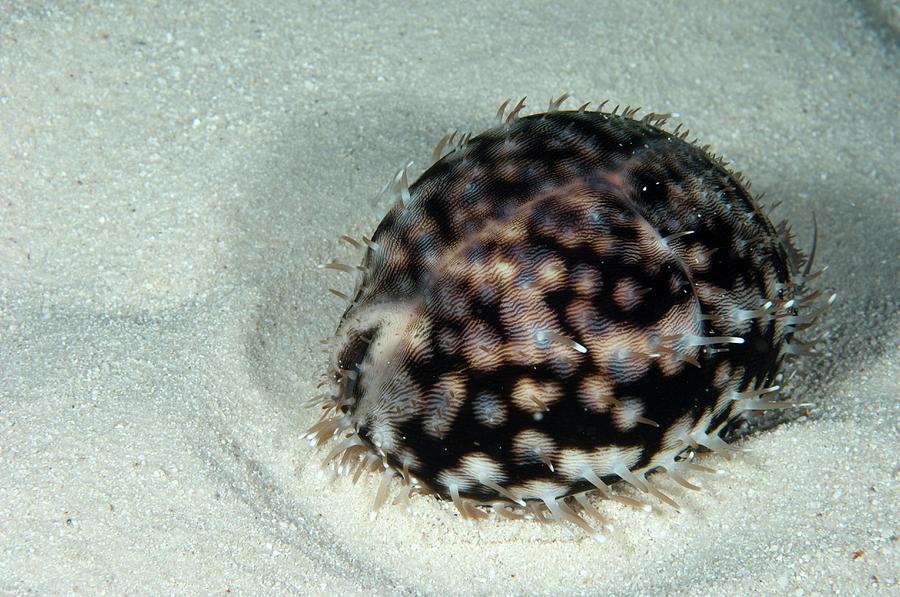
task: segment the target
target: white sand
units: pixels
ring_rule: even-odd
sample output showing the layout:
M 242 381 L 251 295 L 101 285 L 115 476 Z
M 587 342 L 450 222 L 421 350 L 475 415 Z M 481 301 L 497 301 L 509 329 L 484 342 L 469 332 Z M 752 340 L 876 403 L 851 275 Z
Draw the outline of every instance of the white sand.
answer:
M 900 199 L 896 3 L 764 2 L 627 3 L 631 8 L 537 2 L 517 10 L 507 1 L 455 9 L 446 1 L 415 9 L 353 3 L 308 8 L 256 7 L 257 1 L 206 10 L 182 8 L 182 2 L 132 3 L 97 9 L 0 7 L 0 594 L 123 593 L 300 594 L 376 593 L 805 594 L 898 594 L 898 328 Z M 449 506 L 424 497 L 369 517 L 376 482 L 329 481 L 302 435 L 316 413 L 302 409 L 326 363 L 317 340 L 330 334 L 343 307 L 325 291 L 346 282 L 315 267 L 335 256 L 347 258 L 336 236 L 372 230 L 369 198 L 408 157 L 426 163 L 435 140 L 448 128 L 483 128 L 504 98 L 528 93 L 535 109 L 563 90 L 584 101 L 604 99 L 675 113 L 754 180 L 754 189 L 784 202 L 775 215 L 793 220 L 801 239 L 809 239 L 812 209 L 818 214 L 823 285 L 841 294 L 823 327 L 823 355 L 799 378 L 797 399 L 818 403 L 812 415 L 741 441 L 751 451 L 729 462 L 712 455 L 703 462 L 727 471 L 694 494 L 660 481 L 685 509 L 647 514 L 609 503 L 601 507 L 616 529 L 604 545 L 565 525 L 460 521 Z

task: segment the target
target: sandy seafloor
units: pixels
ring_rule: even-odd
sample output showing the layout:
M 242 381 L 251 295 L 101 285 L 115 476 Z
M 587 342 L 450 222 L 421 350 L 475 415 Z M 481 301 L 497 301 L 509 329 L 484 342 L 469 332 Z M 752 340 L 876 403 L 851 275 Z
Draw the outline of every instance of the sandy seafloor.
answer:
M 183 2 L 76 4 L 4 3 L 0 8 L 0 594 L 620 594 L 896 594 L 898 590 L 898 325 L 900 229 L 898 11 L 896 2 L 795 2 L 480 3 L 457 8 L 455 3 L 230 3 L 188 7 Z M 809 240 L 815 210 L 820 230 L 819 263 L 829 267 L 819 285 L 840 295 L 822 326 L 821 357 L 805 361 L 795 379 L 795 399 L 817 404 L 810 414 L 740 441 L 748 451 L 731 461 L 708 455 L 702 462 L 724 470 L 693 494 L 662 478 L 658 483 L 685 507 L 680 514 L 661 506 L 649 514 L 608 502 L 599 505 L 614 527 L 601 544 L 573 527 L 532 522 L 462 522 L 448 504 L 423 497 L 369 516 L 377 479 L 356 485 L 321 472 L 319 454 L 301 437 L 317 414 L 303 408 L 327 362 L 318 341 L 331 334 L 343 307 L 326 289 L 350 283 L 316 264 L 353 257 L 337 236 L 372 230 L 371 197 L 408 158 L 427 164 L 434 143 L 446 130 L 488 127 L 501 100 L 527 94 L 538 109 L 563 90 L 574 92 L 571 105 L 603 98 L 674 114 L 753 180 L 753 189 L 783 202 L 774 217 L 792 220 L 802 245 Z

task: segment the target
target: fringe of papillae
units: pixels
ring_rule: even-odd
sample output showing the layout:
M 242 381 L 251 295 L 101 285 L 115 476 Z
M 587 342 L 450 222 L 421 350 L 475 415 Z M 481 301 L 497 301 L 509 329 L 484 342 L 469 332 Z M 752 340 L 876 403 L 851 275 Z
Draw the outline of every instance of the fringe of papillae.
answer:
M 380 479 L 373 506 L 373 512 L 387 503 L 406 504 L 413 494 L 436 495 L 450 500 L 464 519 L 482 519 L 494 512 L 498 518 L 568 522 L 592 534 L 599 533 L 587 520 L 597 521 L 602 529 L 609 529 L 608 523 L 594 505 L 594 498 L 607 499 L 645 510 L 652 509 L 648 503 L 612 491 L 611 487 L 595 476 L 589 479 L 595 489 L 563 497 L 522 500 L 487 480 L 482 482 L 497 493 L 511 498 L 485 502 L 460 496 L 458 487 L 448 487 L 448 495 L 441 495 L 411 475 L 408 469 L 398 470 L 358 436 L 343 403 L 327 393 L 314 399 L 312 405 L 324 411 L 320 419 L 307 431 L 307 436 L 316 447 L 335 442 L 324 461 L 338 474 L 350 475 L 355 484 L 364 473 L 378 473 Z M 810 404 L 773 399 L 784 385 L 778 380 L 773 380 L 770 385 L 733 394 L 728 419 L 712 430 L 687 432 L 681 441 L 682 446 L 661 462 L 657 461 L 650 470 L 616 470 L 622 482 L 676 509 L 680 508 L 678 503 L 653 485 L 647 477 L 652 471 L 658 471 L 686 489 L 699 491 L 700 487 L 689 480 L 690 474 L 717 472 L 694 461 L 698 451 L 710 451 L 728 458 L 737 450 L 721 436 L 746 412 L 794 408 Z M 824 271 L 812 271 L 816 248 L 817 226 L 813 215 L 814 234 L 811 248 L 806 252 L 796 249 L 789 226 L 784 222 L 777 227 L 791 267 L 791 286 L 786 299 L 772 299 L 732 315 L 739 322 L 750 320 L 776 323 L 781 331 L 783 356 L 790 358 L 814 354 L 814 346 L 821 339 L 801 340 L 797 336 L 811 328 L 835 299 L 835 295 L 825 298 L 821 290 L 812 289 L 809 284 Z M 637 119 L 639 108 L 616 106 L 608 111 L 604 100 L 594 112 L 636 120 L 686 141 L 691 133 L 680 124 L 671 130 L 665 129 L 671 114 L 648 113 Z M 411 161 L 394 175 L 376 197 L 375 205 L 407 206 L 411 200 L 409 186 Z M 662 339 L 649 359 L 673 353 L 675 345 L 708 346 L 708 350 L 721 351 L 743 339 L 726 337 L 674 337 Z M 431 156 L 433 163 L 461 148 L 474 136 L 471 132 L 451 131 L 439 140 Z M 523 115 L 526 101 L 506 100 L 497 112 L 497 120 L 502 124 L 512 123 Z M 750 182 L 695 138 L 691 142 L 749 192 Z M 333 261 L 321 267 L 352 274 L 359 284 L 366 271 L 364 267 Z M 361 241 L 344 234 L 340 239 L 359 251 L 380 250 L 379 244 L 363 236 Z M 584 349 L 570 338 L 549 336 L 550 341 L 568 345 L 575 350 Z M 565 94 L 550 101 L 548 112 L 558 111 L 569 95 Z M 329 292 L 348 302 L 353 300 L 349 295 L 337 290 Z M 576 111 L 588 111 L 591 103 L 584 103 Z M 681 355 L 688 363 L 698 366 L 688 355 Z M 760 205 L 764 196 L 760 193 L 753 198 Z M 392 488 L 399 480 L 400 490 L 392 494 Z M 641 423 L 656 424 L 647 419 Z
M 334 444 L 324 459 L 325 466 L 331 466 L 337 475 L 350 476 L 354 484 L 366 473 L 379 474 L 380 479 L 372 509 L 376 511 L 389 502 L 395 505 L 405 505 L 413 494 L 435 495 L 451 501 L 463 519 L 476 520 L 486 518 L 492 512 L 499 518 L 514 520 L 530 519 L 542 522 L 568 522 L 591 534 L 602 535 L 602 530 L 611 528 L 607 521 L 592 503 L 594 498 L 606 499 L 647 511 L 652 509 L 649 504 L 631 497 L 614 493 L 609 486 L 596 477 L 592 479 L 595 489 L 563 497 L 554 497 L 541 500 L 506 500 L 480 501 L 460 496 L 458 487 L 449 487 L 449 496 L 442 496 L 415 478 L 408 469 L 399 470 L 389 464 L 359 437 L 352 425 L 349 416 L 336 407 L 332 395 L 320 395 L 311 400 L 312 406 L 323 409 L 322 417 L 307 431 L 307 438 L 317 447 Z M 731 450 L 730 446 L 709 436 L 699 437 L 685 437 L 686 448 L 678 455 L 673 455 L 668 461 L 656 467 L 674 481 L 687 489 L 696 490 L 701 489 L 686 478 L 694 472 L 711 473 L 717 472 L 694 461 L 695 452 L 692 446 L 705 447 L 714 451 Z M 623 470 L 619 472 L 624 482 L 676 509 L 680 505 L 649 482 L 644 472 Z M 600 523 L 600 529 L 593 527 L 586 519 Z
M 647 502 L 614 492 L 613 487 L 590 474 L 586 479 L 594 485 L 593 489 L 562 497 L 523 500 L 492 483 L 484 482 L 500 495 L 510 495 L 509 499 L 481 501 L 460 496 L 459 487 L 449 486 L 449 495 L 441 495 L 413 476 L 407 468 L 397 469 L 360 438 L 348 415 L 333 395 L 323 394 L 312 399 L 310 405 L 323 411 L 318 421 L 308 429 L 306 436 L 315 447 L 332 445 L 323 462 L 338 475 L 351 477 L 354 484 L 366 473 L 381 476 L 371 510 L 376 511 L 389 502 L 395 505 L 405 505 L 414 494 L 432 495 L 451 500 L 463 519 L 476 520 L 486 518 L 492 512 L 499 518 L 514 520 L 530 519 L 542 522 L 568 522 L 593 535 L 602 536 L 603 531 L 612 528 L 594 504 L 595 499 L 610 500 L 649 512 L 653 507 Z M 707 451 L 719 454 L 728 459 L 739 450 L 721 438 L 722 432 L 748 411 L 794 408 L 802 405 L 792 401 L 769 400 L 780 389 L 778 385 L 735 394 L 730 418 L 714 429 L 687 433 L 680 439 L 681 448 L 673 450 L 668 458 L 655 461 L 651 468 L 630 470 L 624 467 L 616 471 L 622 482 L 678 511 L 681 505 L 654 485 L 648 477 L 652 471 L 667 477 L 685 489 L 696 491 L 702 489 L 689 478 L 696 473 L 717 473 L 712 469 L 695 462 L 697 452 Z M 597 529 L 589 520 L 600 524 Z

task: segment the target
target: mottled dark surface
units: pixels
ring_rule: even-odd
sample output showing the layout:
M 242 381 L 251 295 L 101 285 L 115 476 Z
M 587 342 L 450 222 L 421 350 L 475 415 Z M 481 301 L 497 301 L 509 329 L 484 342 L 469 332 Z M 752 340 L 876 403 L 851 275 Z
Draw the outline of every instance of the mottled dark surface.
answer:
M 694 446 L 721 448 L 717 435 L 742 409 L 752 391 L 772 386 L 797 321 L 793 269 L 783 240 L 734 175 L 702 149 L 646 120 L 599 112 L 565 111 L 516 118 L 463 144 L 429 168 L 379 224 L 364 260 L 365 274 L 338 334 L 342 342 L 335 371 L 343 386 L 340 394 L 359 437 L 399 470 L 407 468 L 417 480 L 445 496 L 454 492 L 482 501 L 510 498 L 547 500 L 594 488 L 598 477 L 609 483 L 630 472 L 640 476 L 660 466 L 677 472 L 684 452 Z M 341 370 L 353 371 L 348 383 Z

